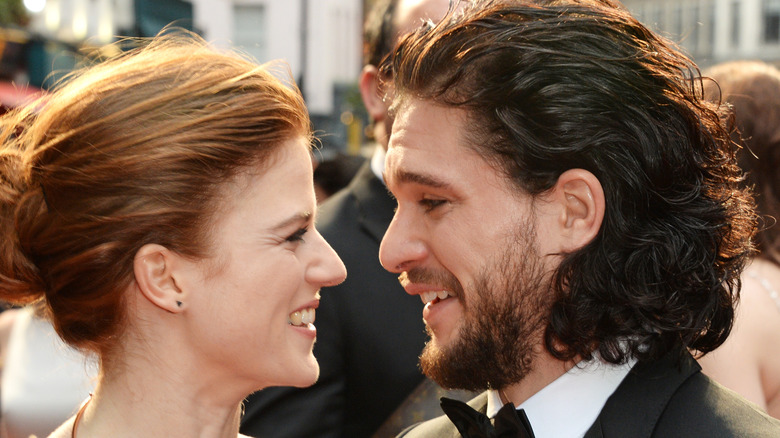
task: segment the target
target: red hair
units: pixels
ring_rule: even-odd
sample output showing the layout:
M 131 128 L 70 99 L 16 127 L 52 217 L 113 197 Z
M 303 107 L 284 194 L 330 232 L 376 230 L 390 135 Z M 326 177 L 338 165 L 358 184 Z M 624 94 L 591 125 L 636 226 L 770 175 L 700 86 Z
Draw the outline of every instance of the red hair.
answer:
M 290 138 L 312 136 L 305 104 L 296 88 L 277 79 L 268 69 L 234 54 L 220 53 L 192 34 L 157 37 L 147 45 L 75 73 L 44 102 L 10 113 L 0 120 L 3 145 L 0 151 L 0 228 L 5 236 L 0 261 L 0 299 L 19 304 L 43 301 L 56 330 L 67 343 L 84 350 L 97 352 L 104 359 L 125 327 L 123 292 L 133 280 L 133 257 L 144 244 L 157 243 L 183 255 L 199 258 L 209 254 L 208 236 L 212 215 L 219 209 L 220 187 L 244 169 L 268 166 L 274 152 Z

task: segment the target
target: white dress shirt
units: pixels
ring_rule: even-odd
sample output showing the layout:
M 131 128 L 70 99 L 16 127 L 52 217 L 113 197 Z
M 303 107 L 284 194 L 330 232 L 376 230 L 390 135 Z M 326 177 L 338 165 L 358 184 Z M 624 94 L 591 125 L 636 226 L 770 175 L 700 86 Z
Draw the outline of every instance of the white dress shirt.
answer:
M 384 184 L 383 174 L 384 170 L 386 152 L 384 148 L 377 144 L 371 157 L 370 165 L 373 172 L 382 183 Z
M 524 409 L 536 438 L 582 438 L 595 421 L 608 399 L 636 363 L 633 359 L 623 365 L 615 365 L 606 363 L 595 357 L 594 360 L 581 362 L 518 406 L 517 409 Z M 497 390 L 488 390 L 487 416 L 493 418 L 503 405 Z

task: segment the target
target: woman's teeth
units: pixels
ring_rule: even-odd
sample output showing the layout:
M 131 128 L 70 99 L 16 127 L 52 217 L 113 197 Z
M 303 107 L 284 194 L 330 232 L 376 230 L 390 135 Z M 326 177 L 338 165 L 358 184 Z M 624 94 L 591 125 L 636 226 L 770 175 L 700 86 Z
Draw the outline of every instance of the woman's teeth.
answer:
M 292 313 L 288 316 L 288 324 L 295 326 L 305 326 L 314 322 L 315 320 L 315 308 L 308 308 L 300 311 L 296 311 Z
M 440 301 L 445 299 L 451 296 L 449 292 L 444 290 L 438 291 L 432 291 L 421 293 L 420 296 L 424 304 L 428 304 L 438 298 Z

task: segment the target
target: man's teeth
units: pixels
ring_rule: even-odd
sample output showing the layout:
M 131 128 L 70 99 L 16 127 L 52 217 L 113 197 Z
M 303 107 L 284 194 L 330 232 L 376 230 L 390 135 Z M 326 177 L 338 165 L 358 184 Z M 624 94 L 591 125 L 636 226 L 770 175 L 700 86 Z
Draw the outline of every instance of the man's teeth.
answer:
M 449 292 L 444 290 L 438 291 L 432 291 L 421 293 L 420 296 L 424 304 L 430 303 L 436 299 L 443 300 L 450 296 L 451 296 Z
M 288 323 L 295 326 L 305 326 L 315 321 L 315 308 L 309 308 L 303 310 L 294 312 L 289 315 L 288 319 Z

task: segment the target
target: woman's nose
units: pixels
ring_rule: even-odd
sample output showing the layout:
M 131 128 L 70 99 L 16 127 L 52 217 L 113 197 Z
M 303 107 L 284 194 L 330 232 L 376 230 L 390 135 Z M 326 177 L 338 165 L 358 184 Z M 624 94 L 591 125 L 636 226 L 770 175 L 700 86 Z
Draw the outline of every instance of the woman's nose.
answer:
M 319 233 L 318 231 L 314 230 L 317 242 L 316 255 L 316 261 L 310 265 L 307 271 L 307 281 L 320 287 L 326 287 L 338 285 L 345 280 L 347 274 L 345 266 L 340 258 L 335 251 Z

